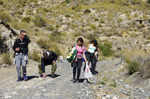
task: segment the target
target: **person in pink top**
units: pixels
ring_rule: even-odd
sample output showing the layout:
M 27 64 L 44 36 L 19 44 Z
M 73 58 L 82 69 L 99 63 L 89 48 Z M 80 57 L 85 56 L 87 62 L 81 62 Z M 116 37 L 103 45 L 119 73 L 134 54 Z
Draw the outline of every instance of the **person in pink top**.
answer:
M 81 71 L 82 61 L 83 57 L 86 63 L 85 50 L 86 49 L 84 45 L 83 47 L 84 42 L 82 38 L 78 38 L 77 43 L 75 47 L 77 49 L 77 53 L 76 58 L 72 64 L 73 66 L 73 81 L 72 79 L 73 83 L 78 82 L 79 84 L 79 79 Z M 77 79 L 75 79 L 76 73 L 77 70 Z

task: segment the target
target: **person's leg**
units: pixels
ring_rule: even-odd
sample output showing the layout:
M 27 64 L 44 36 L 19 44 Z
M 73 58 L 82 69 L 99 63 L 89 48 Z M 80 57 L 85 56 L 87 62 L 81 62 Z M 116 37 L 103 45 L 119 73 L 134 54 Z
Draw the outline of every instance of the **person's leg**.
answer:
M 21 80 L 21 59 L 20 55 L 16 55 L 18 56 L 15 56 L 15 60 L 16 66 L 18 77 L 18 81 Z
M 41 76 L 42 72 L 42 67 L 40 63 L 38 65 L 39 73 Z
M 96 58 L 94 54 L 91 60 L 92 70 L 92 74 L 95 74 L 96 60 Z
M 26 73 L 26 68 L 27 62 L 28 60 L 26 55 L 22 55 L 22 69 L 25 82 L 27 80 Z
M 75 81 L 76 71 L 77 66 L 77 62 L 74 61 L 73 64 L 73 83 Z
M 42 74 L 45 79 L 46 77 L 45 71 L 45 67 L 47 64 L 47 60 L 46 62 L 42 56 L 41 59 L 41 64 Z
M 52 72 L 51 74 L 54 78 L 55 76 L 54 75 L 57 68 L 57 66 L 56 62 L 53 62 L 52 65 Z
M 79 81 L 80 74 L 81 72 L 82 60 L 83 59 L 78 59 L 78 63 L 77 70 L 77 81 Z

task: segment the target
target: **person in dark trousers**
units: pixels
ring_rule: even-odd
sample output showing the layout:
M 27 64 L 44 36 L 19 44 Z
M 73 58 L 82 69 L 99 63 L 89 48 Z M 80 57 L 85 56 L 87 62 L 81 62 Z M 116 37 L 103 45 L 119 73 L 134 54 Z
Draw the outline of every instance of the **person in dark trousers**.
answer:
M 97 40 L 92 40 L 88 46 L 87 49 L 86 57 L 88 62 L 86 63 L 90 64 L 91 61 L 92 73 L 94 75 L 96 75 L 95 71 L 96 65 L 96 63 L 98 59 L 97 51 L 100 52 L 98 45 Z
M 55 77 L 55 75 L 54 75 L 57 68 L 57 63 L 56 65 L 57 58 L 57 54 L 55 52 L 51 51 L 48 51 L 44 52 L 42 57 L 41 58 L 41 64 L 39 64 L 38 68 L 39 66 L 39 75 L 40 73 L 42 77 L 43 76 L 45 79 L 46 77 L 45 70 L 45 66 L 50 65 L 52 65 L 52 68 L 51 75 L 54 79 Z
M 72 64 L 73 68 L 73 80 L 72 80 L 74 84 L 75 82 L 79 83 L 79 79 L 81 71 L 82 61 L 83 57 L 86 63 L 85 50 L 86 49 L 83 45 L 84 42 L 82 38 L 79 38 L 77 41 L 77 45 L 76 43 L 75 47 L 77 50 L 77 54 L 75 59 Z M 76 73 L 76 69 L 77 71 L 77 79 L 75 79 Z
M 29 80 L 28 79 L 26 75 L 26 66 L 28 62 L 28 44 L 31 42 L 27 35 L 27 32 L 25 30 L 21 30 L 20 33 L 20 37 L 18 40 L 17 38 L 13 46 L 13 50 L 15 51 L 15 61 L 18 77 L 18 78 L 17 82 L 21 81 L 21 77 L 22 79 L 21 74 L 21 64 L 22 66 L 23 76 L 25 81 Z

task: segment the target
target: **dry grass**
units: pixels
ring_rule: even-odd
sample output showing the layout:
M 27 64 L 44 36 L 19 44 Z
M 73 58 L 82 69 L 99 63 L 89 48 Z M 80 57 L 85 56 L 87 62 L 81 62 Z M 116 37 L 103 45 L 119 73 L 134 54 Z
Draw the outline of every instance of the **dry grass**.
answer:
M 123 53 L 122 54 L 123 58 L 124 57 L 126 63 L 130 64 L 128 65 L 131 66 L 129 65 L 133 66 L 134 69 L 136 68 L 134 68 L 135 67 L 138 65 L 135 64 L 139 64 L 139 69 L 137 69 L 136 70 L 140 72 L 141 76 L 146 79 L 146 78 L 150 78 L 150 54 L 149 56 L 148 52 L 142 51 L 133 50 L 131 51 L 127 51 Z M 130 68 L 128 68 L 130 69 L 132 68 Z
M 12 60 L 11 62 L 10 54 L 8 53 L 4 53 L 0 56 L 2 56 L 2 64 L 5 64 L 12 65 Z

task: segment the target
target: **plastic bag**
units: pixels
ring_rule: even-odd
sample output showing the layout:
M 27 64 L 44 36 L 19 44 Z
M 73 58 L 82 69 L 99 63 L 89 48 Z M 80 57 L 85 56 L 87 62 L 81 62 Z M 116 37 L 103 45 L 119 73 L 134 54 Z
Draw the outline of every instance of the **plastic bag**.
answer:
M 92 74 L 89 67 L 88 63 L 86 63 L 85 76 L 83 77 L 87 78 L 87 79 L 92 77 Z

